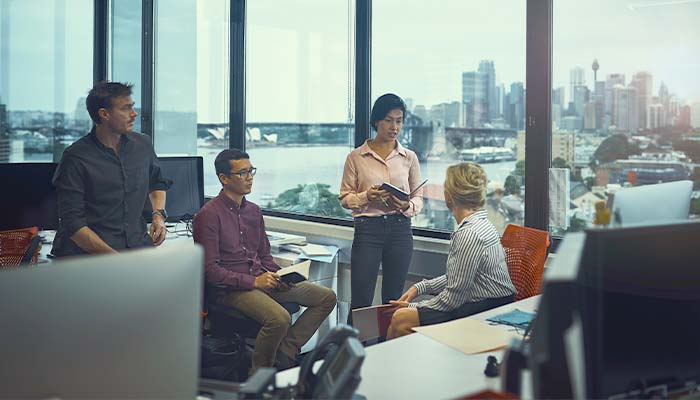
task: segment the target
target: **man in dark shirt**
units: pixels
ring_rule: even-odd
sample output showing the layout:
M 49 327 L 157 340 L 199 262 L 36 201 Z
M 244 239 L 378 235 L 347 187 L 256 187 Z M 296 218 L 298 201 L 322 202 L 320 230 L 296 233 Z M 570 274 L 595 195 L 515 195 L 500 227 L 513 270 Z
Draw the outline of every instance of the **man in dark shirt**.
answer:
M 134 121 L 137 115 L 131 95 L 132 85 L 104 81 L 96 84 L 90 91 L 86 100 L 87 109 L 95 125 L 90 133 L 77 141 L 65 150 L 53 179 L 53 184 L 57 187 L 59 226 L 52 251 L 55 256 L 116 252 L 123 249 L 160 245 L 165 239 L 165 198 L 170 182 L 163 178 L 149 137 L 132 131 Z M 154 211 L 149 235 L 142 214 L 147 196 Z
M 216 171 L 223 188 L 219 195 L 207 203 L 194 218 L 194 240 L 205 248 L 205 274 L 207 284 L 225 285 L 228 290 L 217 290 L 215 297 L 217 302 L 234 308 L 260 323 L 262 327 L 258 334 L 253 355 L 251 374 L 258 368 L 276 366 L 281 369 L 290 366 L 291 362 L 336 305 L 336 295 L 332 290 L 305 281 L 292 286 L 281 283 L 276 272 L 280 269 L 273 261 L 260 207 L 244 198 L 251 190 L 256 169 L 252 166 L 248 154 L 237 149 L 223 150 L 215 160 Z M 294 302 L 308 307 L 290 328 L 290 314 L 278 302 Z

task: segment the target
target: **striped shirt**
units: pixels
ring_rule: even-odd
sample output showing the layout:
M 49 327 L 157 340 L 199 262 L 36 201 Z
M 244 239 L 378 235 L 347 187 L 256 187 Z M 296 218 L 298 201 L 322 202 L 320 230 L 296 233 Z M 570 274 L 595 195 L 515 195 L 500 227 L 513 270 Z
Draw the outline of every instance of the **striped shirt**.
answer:
M 468 302 L 477 302 L 485 299 L 505 297 L 517 293 L 510 278 L 505 258 L 505 253 L 494 225 L 487 218 L 487 212 L 481 209 L 464 219 L 452 235 L 446 266 L 446 274 L 430 280 L 424 280 L 415 284 L 418 294 L 437 294 L 433 299 L 408 304 L 412 308 L 425 307 L 444 312 L 450 312 Z

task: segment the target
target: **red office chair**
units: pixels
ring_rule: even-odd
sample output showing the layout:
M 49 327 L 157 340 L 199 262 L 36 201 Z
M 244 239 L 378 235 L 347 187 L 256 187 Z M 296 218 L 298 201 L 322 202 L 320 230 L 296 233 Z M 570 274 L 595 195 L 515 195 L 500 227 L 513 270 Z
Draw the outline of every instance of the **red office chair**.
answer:
M 15 267 L 27 264 L 36 264 L 38 260 L 39 246 L 40 240 L 37 227 L 5 231 L 0 231 L 0 268 L 11 267 Z
M 509 224 L 506 228 L 501 239 L 506 255 L 506 259 L 511 279 L 517 291 L 515 301 L 536 295 L 540 293 L 544 265 L 549 245 L 549 233 L 538 229 Z

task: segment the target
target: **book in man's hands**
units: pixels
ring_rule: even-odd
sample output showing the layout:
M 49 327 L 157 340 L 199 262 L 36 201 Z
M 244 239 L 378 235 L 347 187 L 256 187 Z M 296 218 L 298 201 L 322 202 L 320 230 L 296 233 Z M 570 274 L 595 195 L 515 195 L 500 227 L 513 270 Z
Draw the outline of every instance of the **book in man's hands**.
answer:
M 352 309 L 353 327 L 359 330 L 359 334 L 358 339 L 363 342 L 380 338 L 385 338 L 393 315 L 399 306 L 392 304 L 383 304 L 381 305 Z
M 412 191 L 408 193 L 391 184 L 386 182 L 381 185 L 378 189 L 381 190 L 385 190 L 389 192 L 396 197 L 401 200 L 407 200 L 427 183 L 428 179 L 426 179 L 421 183 Z
M 290 283 L 295 284 L 303 281 L 308 279 L 309 274 L 309 270 L 311 262 L 310 260 L 306 260 L 299 263 L 286 267 L 280 269 L 276 272 L 280 276 L 280 280 L 285 283 L 290 284 Z

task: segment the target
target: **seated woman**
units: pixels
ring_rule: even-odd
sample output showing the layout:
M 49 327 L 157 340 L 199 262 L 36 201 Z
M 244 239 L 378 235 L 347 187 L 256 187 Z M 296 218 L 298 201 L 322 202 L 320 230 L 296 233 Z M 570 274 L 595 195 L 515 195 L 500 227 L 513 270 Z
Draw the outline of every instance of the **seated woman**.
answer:
M 388 339 L 410 334 L 413 327 L 435 324 L 475 314 L 513 301 L 516 291 L 510 278 L 503 247 L 496 229 L 488 219 L 484 207 L 487 178 L 482 167 L 474 163 L 467 162 L 451 166 L 447 169 L 444 192 L 446 204 L 460 224 L 452 235 L 445 275 L 416 283 L 397 300 L 390 302 L 400 307 L 393 315 L 387 335 Z M 422 294 L 436 294 L 433 298 L 419 302 L 411 302 L 415 297 Z

